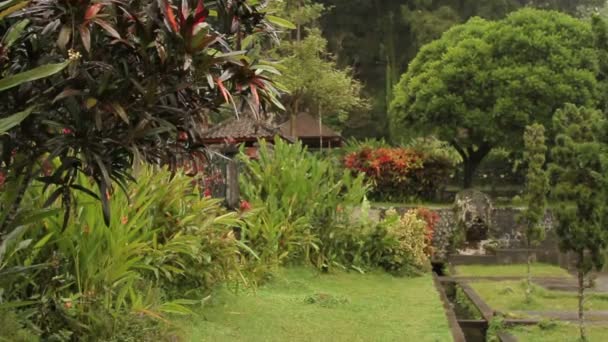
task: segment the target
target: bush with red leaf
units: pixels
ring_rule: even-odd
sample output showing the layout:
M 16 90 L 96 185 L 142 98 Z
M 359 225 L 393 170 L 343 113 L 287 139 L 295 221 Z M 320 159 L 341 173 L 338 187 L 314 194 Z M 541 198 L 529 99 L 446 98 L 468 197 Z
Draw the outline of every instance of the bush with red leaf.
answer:
M 435 212 L 427 208 L 418 208 L 416 212 L 417 217 L 425 221 L 426 223 L 425 243 L 426 245 L 425 252 L 429 257 L 433 255 L 434 251 L 432 246 L 432 242 L 435 230 L 436 224 L 440 221 L 440 216 Z
M 445 185 L 454 167 L 453 163 L 440 157 L 411 148 L 389 148 L 385 147 L 377 148 L 364 147 L 345 156 L 344 161 L 344 166 L 354 172 L 364 173 L 373 186 L 372 197 L 377 200 L 408 200 L 412 198 L 430 199 L 436 194 L 437 190 Z

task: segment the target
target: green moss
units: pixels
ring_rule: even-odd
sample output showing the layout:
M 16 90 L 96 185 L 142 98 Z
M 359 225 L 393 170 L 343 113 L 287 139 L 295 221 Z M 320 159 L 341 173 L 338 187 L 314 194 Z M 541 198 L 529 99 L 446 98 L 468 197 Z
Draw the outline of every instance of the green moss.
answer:
M 526 277 L 527 273 L 526 264 L 513 264 L 509 265 L 463 265 L 455 267 L 456 275 L 458 276 L 481 277 L 519 276 Z M 569 273 L 564 269 L 557 266 L 539 263 L 532 264 L 531 272 L 533 277 L 571 277 Z
M 415 341 L 450 341 L 451 337 L 442 304 L 430 276 L 415 278 L 397 278 L 384 273 L 361 274 L 338 272 L 330 274 L 319 274 L 312 270 L 299 268 L 282 270 L 272 282 L 260 288 L 255 293 L 246 293 L 238 296 L 225 292 L 213 297 L 210 305 L 201 311 L 200 318 L 192 322 L 192 341 L 401 341 L 405 339 Z

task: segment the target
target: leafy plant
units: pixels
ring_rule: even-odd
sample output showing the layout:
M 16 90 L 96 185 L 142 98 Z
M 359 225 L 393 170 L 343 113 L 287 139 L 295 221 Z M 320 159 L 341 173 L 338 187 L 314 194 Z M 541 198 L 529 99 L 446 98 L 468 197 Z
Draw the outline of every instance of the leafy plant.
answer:
M 362 176 L 353 176 L 347 171 L 337 172 L 331 163 L 307 152 L 301 143 L 289 144 L 277 139 L 273 145 L 260 140 L 259 158 L 255 160 L 249 158 L 245 153 L 241 153 L 241 160 L 245 167 L 241 180 L 241 193 L 256 209 L 248 219 L 248 227 L 244 230 L 243 240 L 259 255 L 274 261 L 269 264 L 275 265 L 287 262 L 311 261 L 314 265 L 325 268 L 346 262 L 338 251 L 340 243 L 340 224 L 344 222 L 354 207 L 360 204 L 365 196 L 366 188 Z
M 39 327 L 43 338 L 51 338 L 62 331 L 74 338 L 93 336 L 104 339 L 110 339 L 126 333 L 120 329 L 130 329 L 121 320 L 130 320 L 135 324 L 145 326 L 151 336 L 165 330 L 171 316 L 193 314 L 189 307 L 198 303 L 219 282 L 247 282 L 241 271 L 239 255 L 247 250 L 234 236 L 233 227 L 241 225 L 238 215 L 223 210 L 218 201 L 200 196 L 192 187 L 191 178 L 179 173 L 173 176 L 169 171 L 148 167 L 137 172 L 139 183 L 129 185 L 126 195 L 118 194 L 111 199 L 112 214 L 110 225 L 106 227 L 96 201 L 84 192 L 76 193 L 74 198 L 78 205 L 70 215 L 66 225 L 63 211 L 57 210 L 41 218 L 18 237 L 5 241 L 14 241 L 10 258 L 5 261 L 9 267 L 32 268 L 30 272 L 4 275 L 0 281 L 4 293 L 3 300 L 11 306 L 30 308 L 28 316 L 34 325 Z M 76 183 L 84 189 L 93 186 L 94 181 L 81 176 Z M 35 207 L 45 200 L 41 197 L 28 196 L 25 202 Z M 42 185 L 30 187 L 28 192 L 42 194 Z
M 381 200 L 401 200 L 413 198 L 432 199 L 439 188 L 446 184 L 456 165 L 454 157 L 444 150 L 443 146 L 421 148 L 422 144 L 416 143 L 416 147 L 421 149 L 407 148 L 374 148 L 364 147 L 348 154 L 344 158 L 344 166 L 352 171 L 364 173 L 373 186 L 372 196 Z
M 608 236 L 605 229 L 607 214 L 606 209 L 608 160 L 606 142 L 606 121 L 601 112 L 569 104 L 556 112 L 553 122 L 556 133 L 555 145 L 551 150 L 552 163 L 549 167 L 553 186 L 552 197 L 558 204 L 554 210 L 558 223 L 556 232 L 559 239 L 560 249 L 565 252 L 573 252 L 578 259 L 576 265 L 578 275 L 579 321 L 581 339 L 586 341 L 586 333 L 584 323 L 584 279 L 586 274 L 594 268 L 600 270 L 605 262 L 603 252 L 608 246 Z
M 378 264 L 388 271 L 400 274 L 415 274 L 427 271 L 430 267 L 429 255 L 426 253 L 429 249 L 428 240 L 427 222 L 422 218 L 419 217 L 416 210 L 411 210 L 400 216 L 394 209 L 387 211 L 385 219 L 379 224 L 377 228 L 384 242 L 378 255 L 380 259 Z
M 518 220 L 525 225 L 525 233 L 527 248 L 527 289 L 526 294 L 529 300 L 532 287 L 531 272 L 530 268 L 532 263 L 530 251 L 530 248 L 537 246 L 545 238 L 545 229 L 543 223 L 547 199 L 547 195 L 549 191 L 549 181 L 547 172 L 544 169 L 547 150 L 545 143 L 544 127 L 538 123 L 527 127 L 524 136 L 525 151 L 524 152 L 524 159 L 528 167 L 526 181 L 526 206 Z
M 208 113 L 228 103 L 238 112 L 248 105 L 255 114 L 265 107 L 279 106 L 277 90 L 269 77 L 277 70 L 263 65 L 254 49 L 243 47 L 242 40 L 253 34 L 263 37 L 274 35 L 274 30 L 257 7 L 244 1 L 215 1 L 206 4 L 203 0 L 103 1 L 34 0 L 1 2 L 12 11 L 0 24 L 7 29 L 0 50 L 0 131 L 0 169 L 9 182 L 25 174 L 19 193 L 23 193 L 35 177 L 57 191 L 49 193 L 51 200 L 60 199 L 67 213 L 71 212 L 73 202 L 71 192 L 82 190 L 76 187 L 79 173 L 91 178 L 95 184 L 87 193 L 102 202 L 105 223 L 110 224 L 110 205 L 107 193 L 114 194 L 114 185 L 124 190 L 132 179 L 131 167 L 135 161 L 161 162 L 172 166 L 198 148 L 195 143 L 200 123 Z M 0 234 L 6 234 L 22 197 L 6 207 L 8 214 L 0 224 Z M 58 157 L 61 164 L 49 174 L 41 174 L 40 162 L 45 158 L 53 160 Z M 178 144 L 182 133 L 186 133 L 186 142 Z

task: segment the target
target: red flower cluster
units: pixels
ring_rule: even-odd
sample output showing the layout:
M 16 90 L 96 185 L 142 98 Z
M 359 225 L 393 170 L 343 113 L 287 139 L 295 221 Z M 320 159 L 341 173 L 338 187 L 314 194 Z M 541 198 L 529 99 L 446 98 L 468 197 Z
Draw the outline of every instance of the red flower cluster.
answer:
M 437 213 L 426 208 L 418 208 L 416 213 L 419 218 L 423 220 L 427 223 L 426 229 L 425 242 L 426 246 L 425 252 L 430 256 L 433 254 L 432 243 L 433 238 L 436 225 L 439 221 L 440 217 Z
M 243 199 L 240 203 L 240 211 L 245 212 L 250 210 L 251 209 L 251 205 L 248 201 L 244 200 Z
M 423 168 L 423 156 L 419 153 L 413 150 L 404 148 L 381 148 L 377 149 L 365 148 L 360 151 L 351 153 L 345 157 L 344 164 L 348 169 L 364 173 L 374 184 L 378 191 L 384 187 L 394 187 L 407 185 L 412 175 L 412 171 Z

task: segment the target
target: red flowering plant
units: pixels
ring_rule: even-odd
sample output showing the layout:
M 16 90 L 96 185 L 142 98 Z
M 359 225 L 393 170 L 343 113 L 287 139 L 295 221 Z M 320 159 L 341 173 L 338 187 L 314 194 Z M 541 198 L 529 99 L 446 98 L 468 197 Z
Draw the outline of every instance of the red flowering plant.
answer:
M 364 173 L 373 186 L 372 197 L 379 200 L 408 200 L 413 197 L 418 198 L 431 199 L 447 182 L 456 164 L 450 159 L 434 151 L 429 151 L 419 147 L 396 148 L 384 147 L 372 147 L 365 146 L 346 155 L 344 159 L 344 166 L 352 171 Z
M 434 254 L 434 250 L 432 245 L 436 224 L 440 221 L 440 216 L 435 212 L 427 208 L 418 208 L 416 211 L 417 217 L 425 221 L 426 223 L 425 243 L 426 247 L 425 252 L 430 258 Z
M 373 149 L 365 147 L 359 151 L 348 154 L 344 160 L 345 167 L 353 171 L 364 173 L 368 179 L 372 182 L 376 197 L 380 196 L 393 198 L 402 194 L 403 190 L 409 187 L 414 179 L 414 171 L 422 169 L 423 165 L 423 156 L 415 151 L 410 149 L 400 148 L 381 148 Z

